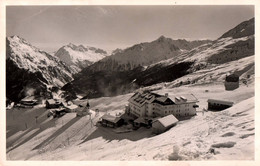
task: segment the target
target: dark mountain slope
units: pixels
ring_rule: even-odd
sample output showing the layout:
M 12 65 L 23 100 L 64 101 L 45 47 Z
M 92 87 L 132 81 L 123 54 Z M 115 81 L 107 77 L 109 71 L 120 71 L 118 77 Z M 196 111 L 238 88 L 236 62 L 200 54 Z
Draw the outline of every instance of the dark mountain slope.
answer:
M 148 86 L 152 85 L 156 83 L 166 82 L 174 80 L 189 73 L 189 69 L 190 69 L 193 63 L 191 62 L 184 62 L 182 63 L 172 64 L 166 67 L 160 65 L 156 65 L 146 70 L 142 66 L 138 67 L 132 70 L 122 71 L 102 71 L 94 72 L 90 70 L 88 72 L 89 74 L 81 77 L 79 76 L 72 82 L 65 85 L 62 89 L 69 92 L 81 94 L 87 96 L 88 98 L 92 98 L 104 96 L 113 96 L 131 92 L 134 90 L 144 86 Z
M 137 44 L 124 50 L 116 51 L 116 53 L 99 61 L 88 67 L 89 68 L 94 71 L 107 70 L 131 70 L 139 66 L 147 66 L 159 62 L 159 61 L 177 57 L 181 53 L 188 51 L 198 46 L 212 42 L 209 40 L 205 40 L 189 41 L 178 39 L 180 40 L 174 40 L 161 36 L 156 41 L 148 42 Z M 84 69 L 83 71 L 82 73 L 84 73 Z
M 111 96 L 129 92 L 137 88 L 164 82 L 170 82 L 181 77 L 199 70 L 213 68 L 217 65 L 224 64 L 231 61 L 235 61 L 246 57 L 254 55 L 254 35 L 248 34 L 250 36 L 245 36 L 242 30 L 234 34 L 234 36 L 244 36 L 240 38 L 230 38 L 228 34 L 221 37 L 213 42 L 198 46 L 189 51 L 180 51 L 180 46 L 172 45 L 172 40 L 162 37 L 152 43 L 153 47 L 149 48 L 150 49 L 161 48 L 163 52 L 155 51 L 154 57 L 159 56 L 164 58 L 165 60 L 149 65 L 146 67 L 141 63 L 136 66 L 132 62 L 126 63 L 121 63 L 124 58 L 129 58 L 132 54 L 126 52 L 136 53 L 138 49 L 144 51 L 147 43 L 134 46 L 125 50 L 119 54 L 106 58 L 96 63 L 85 69 L 75 77 L 75 80 L 63 87 L 64 90 L 73 91 L 77 93 L 86 94 L 90 97 Z M 133 54 L 134 61 L 142 60 L 143 56 L 150 56 L 147 49 L 147 54 L 139 55 L 139 60 L 137 54 Z M 172 58 L 168 59 L 164 57 L 166 52 L 177 53 Z M 232 29 L 230 32 L 236 31 Z M 153 62 L 150 61 L 148 64 Z
M 255 18 L 252 18 L 252 19 L 245 21 L 241 23 L 235 27 L 223 34 L 219 39 L 224 38 L 231 37 L 235 39 L 235 38 L 239 38 L 247 36 L 254 35 L 255 33 Z

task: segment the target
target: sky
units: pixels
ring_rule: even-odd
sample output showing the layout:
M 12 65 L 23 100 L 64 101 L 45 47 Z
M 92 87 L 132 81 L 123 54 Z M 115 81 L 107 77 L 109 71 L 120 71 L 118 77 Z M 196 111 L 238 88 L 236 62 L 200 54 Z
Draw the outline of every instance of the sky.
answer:
M 17 35 L 25 39 L 35 46 L 49 52 L 57 51 L 61 47 L 70 43 L 78 45 L 82 44 L 86 46 L 92 46 L 107 50 L 113 50 L 117 48 L 125 48 L 143 42 L 149 42 L 157 39 L 162 35 L 174 39 L 186 39 L 190 40 L 209 39 L 216 39 L 227 31 L 244 21 L 254 17 L 254 6 L 245 5 L 235 6 L 228 5 L 200 6 L 170 6 L 166 6 L 6 6 L 6 36 Z

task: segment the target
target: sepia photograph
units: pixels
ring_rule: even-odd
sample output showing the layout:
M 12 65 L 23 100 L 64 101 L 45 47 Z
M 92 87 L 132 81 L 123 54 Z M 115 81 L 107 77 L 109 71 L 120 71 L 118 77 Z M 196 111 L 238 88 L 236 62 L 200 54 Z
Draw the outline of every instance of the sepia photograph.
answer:
M 5 145 L 7 161 L 175 161 L 209 161 L 232 160 L 252 161 L 256 160 L 255 114 L 255 5 L 250 5 L 6 5 L 5 10 L 5 93 Z

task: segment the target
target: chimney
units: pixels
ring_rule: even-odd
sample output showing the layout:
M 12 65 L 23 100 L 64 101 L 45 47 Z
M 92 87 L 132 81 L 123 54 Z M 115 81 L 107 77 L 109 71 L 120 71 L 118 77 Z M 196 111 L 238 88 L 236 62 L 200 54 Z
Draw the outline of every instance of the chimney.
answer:
M 165 93 L 165 97 L 168 97 L 168 93 Z

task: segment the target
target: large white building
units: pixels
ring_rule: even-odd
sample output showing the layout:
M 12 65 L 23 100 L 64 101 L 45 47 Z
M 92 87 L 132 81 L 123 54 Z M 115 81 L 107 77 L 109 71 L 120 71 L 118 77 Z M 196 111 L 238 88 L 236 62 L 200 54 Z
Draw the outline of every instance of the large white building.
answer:
M 137 92 L 128 100 L 129 102 L 129 107 L 128 112 L 132 115 L 136 117 L 163 117 L 171 114 L 175 116 L 176 117 L 180 117 L 191 116 L 196 115 L 196 107 L 198 107 L 198 105 L 196 105 L 197 99 L 192 95 L 184 94 L 186 95 L 176 96 L 169 96 L 168 94 L 162 95 L 154 93 L 148 92 Z

